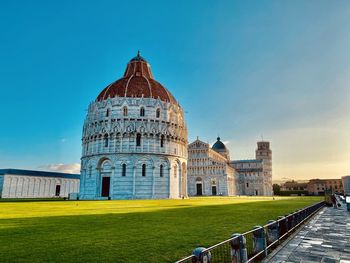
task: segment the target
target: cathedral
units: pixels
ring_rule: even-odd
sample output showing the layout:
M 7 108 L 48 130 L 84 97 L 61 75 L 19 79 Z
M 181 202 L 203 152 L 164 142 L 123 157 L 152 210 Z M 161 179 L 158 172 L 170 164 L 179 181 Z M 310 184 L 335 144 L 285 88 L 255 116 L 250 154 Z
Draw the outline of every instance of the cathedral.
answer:
M 95 100 L 89 106 L 83 129 L 80 190 L 79 199 L 146 199 L 179 198 L 187 197 L 187 127 L 185 122 L 183 110 L 172 94 L 161 84 L 154 79 L 149 63 L 138 53 L 136 57 L 132 58 L 127 65 L 123 77 L 115 81 L 102 90 Z
M 149 63 L 139 53 L 127 63 L 123 77 L 115 81 L 102 90 L 94 101 L 90 103 L 83 128 L 80 186 L 79 198 L 100 200 L 109 199 L 149 199 L 182 198 L 198 195 L 272 195 L 272 173 L 271 152 L 268 142 L 258 142 L 258 148 L 256 152 L 256 159 L 252 160 L 231 161 L 229 151 L 219 137 L 213 146 L 198 140 L 188 145 L 187 126 L 184 117 L 184 111 L 171 93 L 164 86 L 154 79 Z
M 269 142 L 263 141 L 257 143 L 256 158 L 249 160 L 230 160 L 230 155 L 229 151 L 219 136 L 211 148 L 208 143 L 203 142 L 198 139 L 189 145 L 188 150 L 188 192 L 190 196 L 200 196 L 204 195 L 209 196 L 221 195 L 225 196 L 240 195 L 265 195 L 270 196 L 273 194 L 272 187 L 272 151 L 271 153 Z

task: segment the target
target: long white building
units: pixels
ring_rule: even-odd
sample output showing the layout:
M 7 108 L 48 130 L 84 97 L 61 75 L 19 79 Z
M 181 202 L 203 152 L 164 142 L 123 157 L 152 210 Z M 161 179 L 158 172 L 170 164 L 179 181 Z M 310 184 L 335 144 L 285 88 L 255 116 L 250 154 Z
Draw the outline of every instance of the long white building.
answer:
M 187 196 L 187 129 L 183 110 L 173 96 L 167 89 L 154 79 L 150 66 L 146 60 L 139 54 L 128 63 L 123 77 L 107 86 L 89 106 L 83 129 L 82 146 L 80 194 L 80 199 L 142 199 L 165 198 L 179 198 Z
M 70 174 L 54 172 L 34 171 L 30 170 L 10 169 L 0 169 L 0 198 L 41 198 L 64 197 L 68 197 L 70 194 L 79 192 L 79 182 L 80 174 Z

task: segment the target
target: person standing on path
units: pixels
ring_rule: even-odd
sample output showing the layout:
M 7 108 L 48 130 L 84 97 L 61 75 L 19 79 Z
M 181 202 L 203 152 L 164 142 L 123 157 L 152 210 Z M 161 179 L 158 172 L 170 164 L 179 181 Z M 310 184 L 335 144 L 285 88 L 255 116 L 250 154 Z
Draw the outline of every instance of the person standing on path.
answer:
M 331 197 L 331 201 L 333 205 L 333 209 L 334 207 L 336 210 L 337 206 L 337 202 L 336 198 L 334 194 L 332 194 Z

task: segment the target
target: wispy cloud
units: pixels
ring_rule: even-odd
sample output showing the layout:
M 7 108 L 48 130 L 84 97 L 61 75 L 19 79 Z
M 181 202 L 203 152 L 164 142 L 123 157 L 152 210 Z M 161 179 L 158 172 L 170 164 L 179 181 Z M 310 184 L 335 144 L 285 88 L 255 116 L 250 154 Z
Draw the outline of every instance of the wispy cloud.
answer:
M 78 163 L 74 163 L 72 164 L 50 164 L 39 166 L 38 169 L 42 170 L 60 172 L 66 173 L 79 174 L 80 172 L 80 164 Z
M 61 138 L 60 141 L 61 143 L 65 143 L 66 142 L 66 138 Z

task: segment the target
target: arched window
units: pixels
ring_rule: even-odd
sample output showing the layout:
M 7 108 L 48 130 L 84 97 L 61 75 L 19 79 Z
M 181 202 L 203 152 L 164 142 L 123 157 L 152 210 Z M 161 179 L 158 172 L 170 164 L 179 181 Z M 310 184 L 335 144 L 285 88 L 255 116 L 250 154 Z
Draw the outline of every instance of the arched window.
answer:
M 107 133 L 104 137 L 104 146 L 107 147 L 108 147 L 108 142 L 109 144 L 108 140 L 108 136 Z
M 142 175 L 143 177 L 146 176 L 146 164 L 142 164 Z
M 106 113 L 106 117 L 109 117 L 110 111 L 110 109 L 107 109 Z
M 141 135 L 139 132 L 136 136 L 136 146 L 141 146 Z
M 123 164 L 122 167 L 122 176 L 126 176 L 126 164 Z
M 145 116 L 145 111 L 144 107 L 141 107 L 140 110 L 140 116 L 143 116 L 141 117 Z
M 160 118 L 160 110 L 159 107 L 156 111 L 156 118 Z
M 128 109 L 125 105 L 123 108 L 123 116 L 128 116 Z
M 161 163 L 160 168 L 160 177 L 163 177 L 163 166 Z
M 160 147 L 164 147 L 164 135 L 162 135 L 161 138 L 160 143 Z

